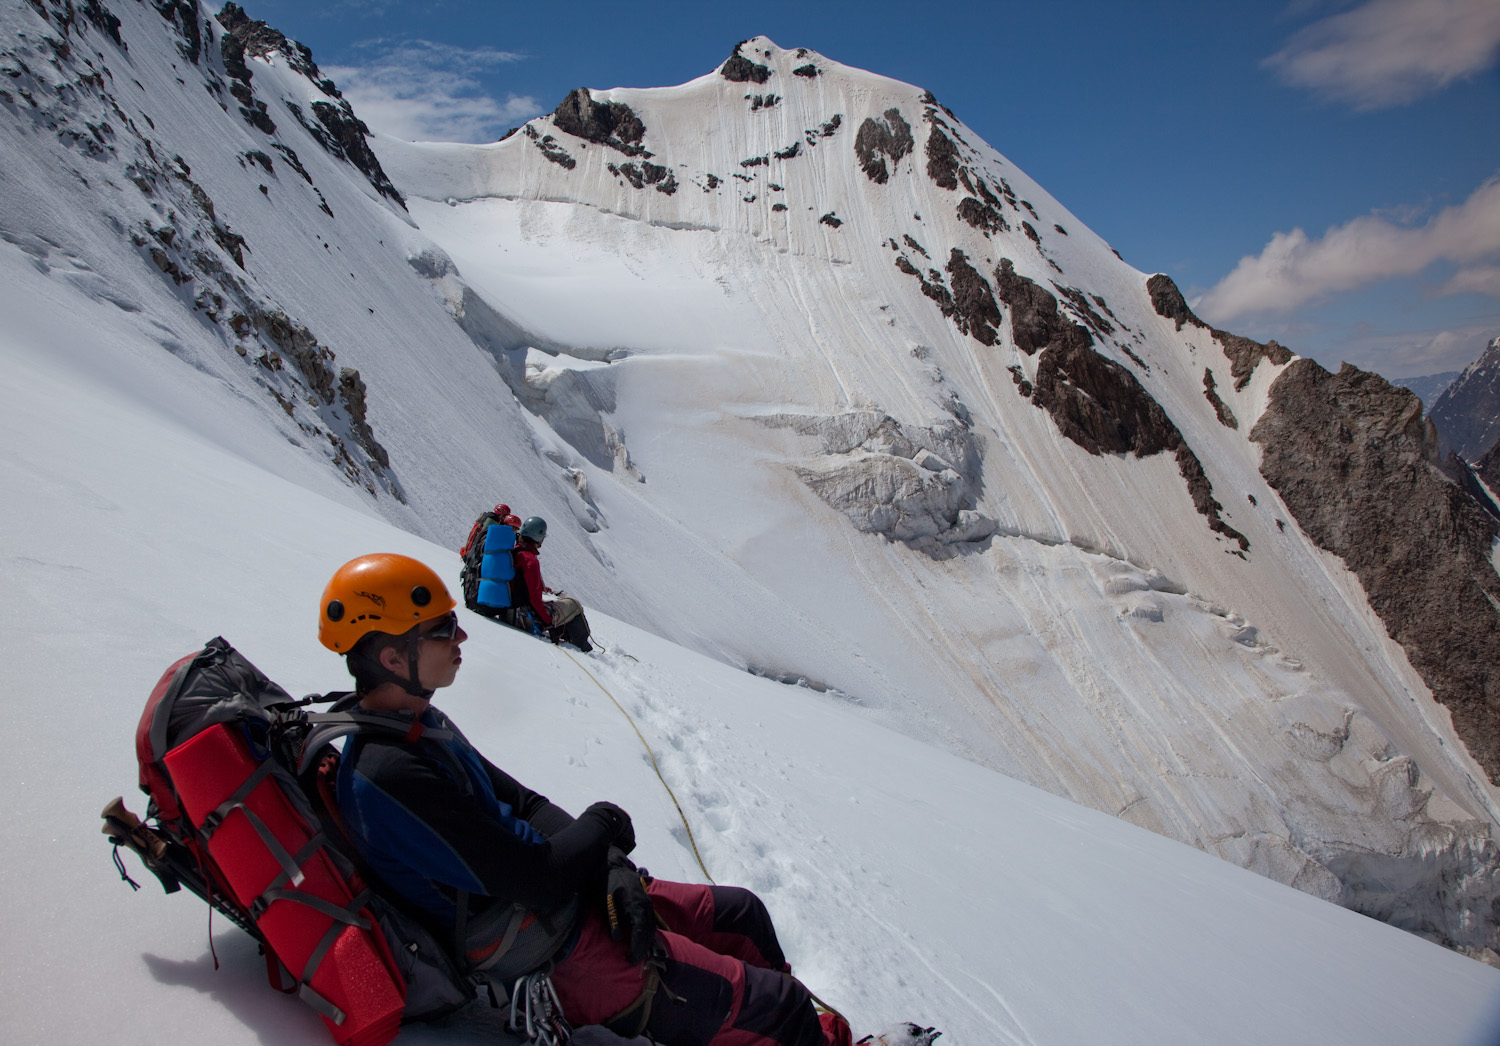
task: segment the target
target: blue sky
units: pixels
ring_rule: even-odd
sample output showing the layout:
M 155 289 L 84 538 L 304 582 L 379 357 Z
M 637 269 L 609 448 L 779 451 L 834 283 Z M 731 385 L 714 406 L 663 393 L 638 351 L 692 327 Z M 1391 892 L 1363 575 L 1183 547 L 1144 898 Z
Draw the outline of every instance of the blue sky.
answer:
M 1008 3 L 781 2 L 513 3 L 502 0 L 248 0 L 246 11 L 308 45 L 369 125 L 406 137 L 482 142 L 553 108 L 573 87 L 666 87 L 714 70 L 740 39 L 756 35 L 928 88 L 986 140 L 1033 177 L 1140 269 L 1170 273 L 1206 319 L 1238 333 L 1277 340 L 1334 368 L 1344 359 L 1394 378 L 1462 368 L 1500 333 L 1500 3 L 1495 0 L 1336 0 Z

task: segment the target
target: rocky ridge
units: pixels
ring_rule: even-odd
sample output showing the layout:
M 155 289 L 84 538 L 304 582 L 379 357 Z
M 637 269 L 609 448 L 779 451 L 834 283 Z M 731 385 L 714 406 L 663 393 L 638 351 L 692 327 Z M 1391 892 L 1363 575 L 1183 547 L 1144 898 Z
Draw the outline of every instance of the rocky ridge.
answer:
M 215 330 L 221 351 L 250 369 L 249 381 L 278 405 L 291 427 L 288 438 L 322 443 L 332 465 L 373 496 L 378 490 L 401 501 L 405 495 L 369 419 L 366 386 L 357 369 L 337 366 L 335 353 L 263 291 L 250 267 L 254 230 L 234 229 L 185 159 L 160 142 L 154 121 L 143 111 L 138 119 L 130 113 L 110 61 L 128 61 L 128 44 L 119 36 L 120 20 L 101 4 L 35 0 L 31 5 L 43 31 L 13 40 L 0 54 L 0 70 L 8 74 L 0 98 L 5 114 L 33 135 L 49 137 L 61 150 L 59 163 L 70 167 L 83 158 L 91 165 L 77 176 L 117 187 L 118 212 L 109 219 L 181 301 Z M 227 113 L 226 93 L 240 103 L 240 116 L 264 138 L 266 149 L 248 148 L 236 159 L 248 178 L 266 177 L 260 194 L 288 191 L 277 171 L 291 171 L 316 196 L 319 211 L 334 216 L 291 145 L 279 135 L 264 103 L 256 104 L 244 56 L 282 54 L 309 79 L 318 75 L 309 53 L 263 23 L 249 21 L 235 4 L 225 5 L 219 48 L 212 48 L 216 23 L 199 22 L 197 4 L 160 0 L 152 5 L 176 39 L 178 54 L 199 68 L 209 92 Z M 59 265 L 79 266 L 55 245 L 27 235 L 0 230 L 0 236 L 24 250 L 42 272 Z M 349 126 L 336 119 L 319 130 L 318 141 L 330 146 L 333 127 L 345 133 Z M 335 157 L 359 167 L 357 150 L 330 147 Z M 370 153 L 365 162 L 378 173 L 378 163 Z
M 1347 364 L 1335 375 L 1302 358 L 1287 368 L 1271 387 L 1268 407 L 1249 435 L 1263 449 L 1261 471 L 1285 501 L 1301 528 L 1322 547 L 1341 558 L 1360 579 L 1370 603 L 1435 695 L 1451 712 L 1455 728 L 1493 781 L 1500 782 L 1500 580 L 1490 559 L 1500 524 L 1439 467 L 1437 434 L 1414 394 Z

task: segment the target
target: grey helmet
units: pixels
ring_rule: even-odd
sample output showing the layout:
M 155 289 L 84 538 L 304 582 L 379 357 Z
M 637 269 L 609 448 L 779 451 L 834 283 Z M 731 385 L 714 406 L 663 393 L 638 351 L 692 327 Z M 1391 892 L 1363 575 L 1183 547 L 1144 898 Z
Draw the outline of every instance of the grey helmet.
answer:
M 526 519 L 521 525 L 519 532 L 520 536 L 540 544 L 544 541 L 547 529 L 546 521 L 540 517 L 534 516 Z

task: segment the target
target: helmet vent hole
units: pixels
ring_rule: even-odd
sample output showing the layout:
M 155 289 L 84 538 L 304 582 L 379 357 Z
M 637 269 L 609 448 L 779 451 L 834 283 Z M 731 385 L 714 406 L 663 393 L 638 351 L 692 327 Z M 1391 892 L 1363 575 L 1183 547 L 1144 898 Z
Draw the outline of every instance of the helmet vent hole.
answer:
M 420 608 L 428 605 L 431 601 L 432 597 L 430 592 L 427 587 L 419 585 L 413 588 L 411 592 L 411 599 L 414 605 Z
M 326 608 L 326 613 L 328 620 L 335 622 L 340 621 L 344 615 L 344 607 L 341 601 L 336 599 L 329 602 Z

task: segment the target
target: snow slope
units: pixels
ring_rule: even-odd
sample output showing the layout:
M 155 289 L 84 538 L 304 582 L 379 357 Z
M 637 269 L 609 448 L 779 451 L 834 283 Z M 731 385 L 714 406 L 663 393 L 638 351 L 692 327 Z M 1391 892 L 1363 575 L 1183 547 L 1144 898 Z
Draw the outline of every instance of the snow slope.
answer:
M 1500 1030 L 1500 971 L 886 729 L 845 699 L 752 677 L 601 614 L 594 621 L 608 652 L 577 658 L 466 614 L 465 669 L 442 703 L 483 751 L 566 807 L 609 796 L 634 813 L 642 858 L 656 874 L 702 881 L 674 811 L 613 695 L 648 738 L 716 880 L 753 886 L 770 904 L 797 970 L 863 1031 L 911 1017 L 942 1026 L 953 1044 L 1429 1043 L 1479 1046 Z M 220 922 L 206 941 L 206 908 L 186 895 L 167 896 L 127 857 L 142 890 L 134 895 L 118 881 L 97 828 L 97 809 L 118 793 L 139 810 L 131 737 L 144 697 L 167 663 L 219 633 L 292 691 L 337 688 L 347 677 L 313 637 L 313 609 L 327 574 L 352 553 L 400 550 L 441 566 L 452 554 L 298 478 L 298 455 L 266 452 L 257 414 L 183 410 L 215 380 L 167 356 L 144 356 L 132 382 L 97 361 L 130 348 L 130 317 L 104 302 L 59 312 L 56 282 L 0 252 L 0 283 L 11 290 L 0 340 L 0 485 L 0 554 L 6 586 L 0 642 L 13 729 L 3 830 L 16 844 L 1 865 L 4 1038 L 13 1043 L 326 1043 L 311 1010 L 268 989 L 250 939 Z M 477 1005 L 443 1028 L 407 1028 L 400 1043 L 496 1042 L 494 1016 Z
M 122 44 L 81 16 L 62 32 L 64 4 L 5 1 L 0 241 L 8 385 L 37 431 L 100 471 L 85 483 L 52 459 L 19 462 L 13 513 L 53 504 L 26 540 L 6 538 L 26 612 L 55 605 L 71 624 L 52 641 L 97 649 L 142 677 L 217 630 L 246 645 L 260 635 L 288 666 L 264 665 L 286 684 L 327 669 L 267 632 L 293 578 L 310 589 L 360 546 L 418 548 L 440 568 L 479 509 L 500 499 L 551 520 L 546 572 L 590 607 L 722 664 L 808 687 L 792 693 L 967 760 L 1445 941 L 1477 948 L 1495 943 L 1495 796 L 1345 569 L 1306 541 L 1259 474 L 1247 436 L 1277 368 L 1263 361 L 1240 390 L 1217 342 L 1156 315 L 1136 273 L 1035 184 L 913 87 L 760 41 L 748 44 L 776 72 L 765 87 L 707 76 L 672 89 L 595 92 L 638 111 L 662 178 L 636 186 L 621 165 L 648 160 L 558 132 L 548 117 L 493 147 L 377 142 L 380 159 L 407 198 L 404 208 L 325 142 L 311 113 L 339 100 L 288 48 L 248 57 L 249 80 L 236 80 L 220 54 L 222 31 L 198 5 L 199 57 L 177 7 L 115 3 Z M 1115 320 L 1096 348 L 1134 373 L 1191 444 L 1248 553 L 1208 529 L 1170 456 L 1088 455 L 1017 391 L 1037 368 L 1002 321 L 991 346 L 959 331 L 922 291 L 957 247 L 991 284 L 1000 259 L 1058 296 L 1077 287 Z M 941 119 L 966 170 L 989 179 L 1009 227 L 990 236 L 954 217 L 956 192 L 933 185 L 924 151 Z M 190 488 L 121 485 L 182 440 L 225 456 L 194 466 L 217 500 Z M 915 134 L 914 152 L 891 156 L 883 184 L 864 174 L 852 141 L 895 108 Z M 361 435 L 343 385 L 318 387 L 318 370 L 357 369 L 385 466 Z M 222 593 L 223 549 L 250 536 L 263 551 Z M 107 599 L 81 565 L 109 559 L 139 573 Z M 275 313 L 302 327 L 327 356 L 294 357 Z M 1201 390 L 1206 369 L 1240 425 L 1226 429 Z M 21 393 L 38 356 L 56 394 Z M 276 126 L 270 134 L 240 115 L 247 93 Z M 85 426 L 66 405 L 85 396 L 105 399 Z M 730 672 L 715 687 L 763 686 Z M 98 608 L 130 607 L 129 625 Z

